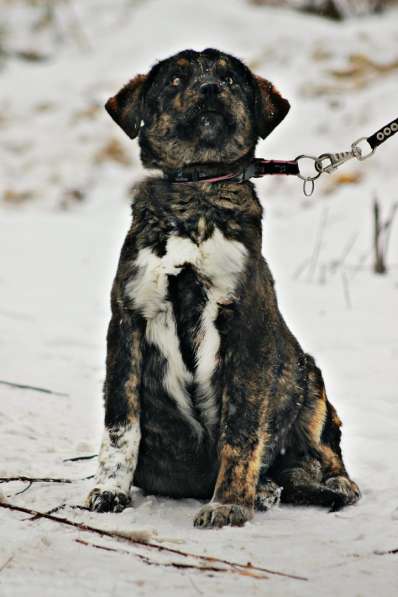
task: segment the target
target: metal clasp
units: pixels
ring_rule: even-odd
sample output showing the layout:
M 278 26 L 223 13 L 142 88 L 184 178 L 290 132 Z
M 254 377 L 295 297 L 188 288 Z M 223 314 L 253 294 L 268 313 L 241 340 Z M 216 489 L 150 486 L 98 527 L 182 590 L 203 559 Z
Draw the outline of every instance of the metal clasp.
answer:
M 303 184 L 303 192 L 306 197 L 308 197 L 312 195 L 314 191 L 315 185 L 315 180 L 321 175 L 322 171 L 319 171 L 316 167 L 317 158 L 314 156 L 303 154 L 296 157 L 294 161 L 298 162 L 304 159 L 308 159 L 313 161 L 315 170 L 316 170 L 315 175 L 310 176 L 310 175 L 305 176 L 300 171 L 297 175 L 300 179 L 304 181 Z
M 344 163 L 355 157 L 354 152 L 352 151 L 345 151 L 347 152 L 331 153 L 326 153 L 322 154 L 316 159 L 315 163 L 315 167 L 319 173 L 331 173 Z
M 300 172 L 300 167 L 297 176 L 304 181 L 303 188 L 304 195 L 308 197 L 312 195 L 314 190 L 315 185 L 314 181 L 323 173 L 331 174 L 333 172 L 341 165 L 354 158 L 360 161 L 362 161 L 370 157 L 374 153 L 376 148 L 369 145 L 369 140 L 365 137 L 361 137 L 351 145 L 351 150 L 337 153 L 325 153 L 316 157 L 309 155 L 303 154 L 296 157 L 295 160 L 298 164 L 300 160 L 308 159 L 313 161 L 313 163 L 316 173 L 313 175 L 305 175 Z M 372 149 L 367 153 L 363 153 L 367 150 L 361 148 L 360 145 L 365 140 Z
M 375 153 L 376 149 L 376 147 L 370 149 L 372 150 L 366 154 L 362 153 L 365 151 L 358 145 L 364 141 L 368 141 L 366 137 L 361 137 L 351 145 L 353 156 L 360 161 L 366 160 L 367 159 Z

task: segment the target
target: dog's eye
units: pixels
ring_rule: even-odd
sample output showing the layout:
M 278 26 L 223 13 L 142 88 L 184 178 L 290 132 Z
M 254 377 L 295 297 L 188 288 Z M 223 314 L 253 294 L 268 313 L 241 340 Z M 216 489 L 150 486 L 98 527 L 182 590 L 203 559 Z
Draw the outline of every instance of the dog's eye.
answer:
M 179 76 L 173 76 L 170 82 L 171 85 L 175 87 L 176 87 L 180 86 L 182 82 L 182 78 Z
M 235 82 L 235 81 L 234 77 L 230 74 L 223 76 L 222 81 L 223 85 L 228 86 L 232 86 Z

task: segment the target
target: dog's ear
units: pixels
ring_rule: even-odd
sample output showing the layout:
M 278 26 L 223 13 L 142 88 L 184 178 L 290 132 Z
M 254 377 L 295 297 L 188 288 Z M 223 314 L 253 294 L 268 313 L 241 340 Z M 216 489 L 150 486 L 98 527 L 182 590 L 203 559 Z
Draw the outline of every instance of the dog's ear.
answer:
M 112 97 L 106 102 L 105 107 L 107 111 L 114 120 L 125 132 L 130 138 L 134 139 L 138 134 L 142 118 L 143 106 L 143 85 L 146 79 L 146 75 L 137 75 L 124 86 L 116 95 Z
M 256 91 L 255 96 L 255 116 L 258 129 L 258 133 L 261 138 L 267 137 L 272 131 L 286 116 L 290 108 L 289 102 L 284 98 L 280 94 L 269 81 L 259 76 L 255 76 Z

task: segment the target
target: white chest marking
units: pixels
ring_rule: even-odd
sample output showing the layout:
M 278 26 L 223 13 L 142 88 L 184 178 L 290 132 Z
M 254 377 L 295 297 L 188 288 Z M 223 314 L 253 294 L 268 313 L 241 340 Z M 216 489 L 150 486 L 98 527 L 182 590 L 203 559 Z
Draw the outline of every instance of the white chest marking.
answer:
M 219 335 L 214 323 L 218 314 L 218 304 L 233 299 L 240 273 L 244 270 L 248 251 L 240 242 L 227 240 L 216 228 L 212 236 L 198 246 L 189 239 L 176 236 L 169 237 L 164 257 L 157 257 L 147 248 L 141 250 L 136 261 L 137 273 L 126 285 L 126 294 L 147 320 L 146 336 L 148 341 L 157 346 L 167 361 L 167 370 L 163 383 L 166 390 L 175 400 L 181 412 L 187 417 L 194 428 L 201 434 L 202 426 L 194 417 L 191 401 L 187 389 L 188 384 L 195 381 L 199 389 L 197 399 L 203 422 L 210 429 L 217 421 L 217 407 L 211 382 L 211 378 L 216 367 L 220 341 Z M 194 377 L 186 368 L 181 355 L 172 305 L 167 299 L 168 275 L 178 275 L 183 264 L 190 264 L 206 281 L 207 302 L 202 314 L 200 326 L 195 340 L 196 350 L 196 367 Z

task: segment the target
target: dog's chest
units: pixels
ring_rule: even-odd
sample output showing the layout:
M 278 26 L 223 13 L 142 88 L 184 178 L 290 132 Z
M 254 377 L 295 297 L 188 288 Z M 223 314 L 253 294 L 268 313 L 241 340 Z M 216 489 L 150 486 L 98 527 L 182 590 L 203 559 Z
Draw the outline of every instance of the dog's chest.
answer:
M 220 343 L 220 337 L 215 323 L 221 306 L 233 302 L 247 259 L 247 251 L 243 243 L 228 239 L 216 227 L 210 237 L 196 242 L 187 237 L 173 235 L 167 240 L 165 254 L 160 258 L 149 248 L 140 249 L 135 264 L 135 273 L 126 286 L 126 293 L 136 309 L 146 318 L 146 339 L 150 345 L 155 345 L 166 361 L 163 386 L 180 411 L 200 435 L 205 427 L 210 431 L 217 424 L 219 407 L 212 378 L 217 366 Z

